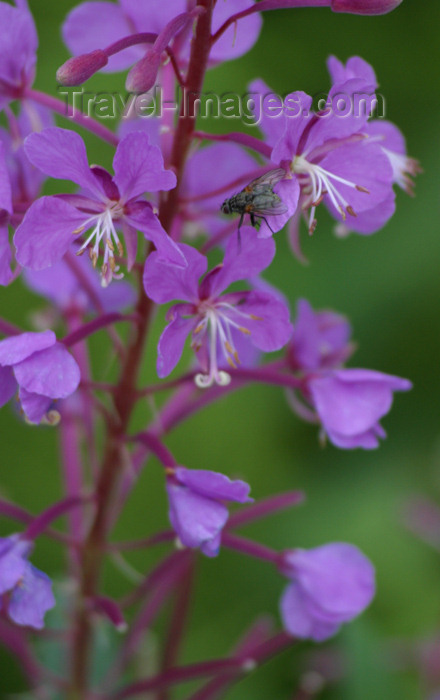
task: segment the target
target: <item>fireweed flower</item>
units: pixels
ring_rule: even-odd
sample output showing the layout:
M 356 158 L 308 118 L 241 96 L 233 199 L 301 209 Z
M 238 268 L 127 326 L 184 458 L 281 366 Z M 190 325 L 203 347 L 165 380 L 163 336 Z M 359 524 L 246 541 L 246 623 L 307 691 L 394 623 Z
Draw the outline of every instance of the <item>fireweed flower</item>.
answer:
M 199 278 L 207 271 L 207 258 L 196 250 L 184 244 L 179 245 L 188 261 L 188 267 L 183 270 L 162 263 L 155 252 L 149 256 L 145 264 L 144 283 L 146 293 L 155 301 L 162 304 L 178 299 L 184 302 L 175 304 L 167 311 L 168 324 L 159 339 L 157 369 L 159 377 L 166 377 L 174 368 L 180 359 L 186 338 L 190 333 L 192 337 L 192 347 L 196 352 L 203 371 L 195 377 L 199 388 L 210 387 L 214 382 L 222 386 L 230 382 L 230 376 L 219 368 L 223 362 L 234 368 L 241 362 L 233 339 L 236 333 L 246 336 L 253 345 L 266 352 L 277 350 L 284 346 L 292 332 L 288 309 L 284 303 L 271 294 L 258 291 L 246 291 L 223 293 L 233 282 L 257 275 L 271 263 L 275 253 L 275 246 L 272 239 L 257 239 L 254 229 L 243 226 L 241 235 L 242 241 L 240 251 L 236 236 L 229 238 L 223 263 L 207 273 L 199 284 Z
M 176 183 L 175 174 L 164 169 L 162 154 L 156 146 L 150 146 L 146 133 L 134 132 L 122 139 L 117 148 L 113 162 L 114 178 L 102 167 L 88 165 L 84 141 L 75 132 L 54 127 L 29 136 L 25 143 L 26 153 L 30 161 L 47 175 L 59 179 L 71 180 L 83 188 L 83 194 L 40 197 L 28 210 L 14 237 L 18 262 L 25 267 L 38 270 L 52 266 L 66 253 L 74 237 L 92 229 L 79 249 L 79 255 L 91 244 L 90 255 L 94 267 L 103 246 L 102 283 L 105 287 L 113 277 L 122 277 L 115 259 L 115 250 L 122 256 L 123 248 L 116 229 L 123 228 L 129 269 L 136 257 L 137 229 L 141 230 L 147 239 L 154 243 L 161 258 L 171 264 L 185 266 L 185 259 L 176 245 L 165 232 L 154 213 L 150 204 L 140 196 L 147 192 L 172 189 Z
M 140 32 L 160 33 L 169 22 L 178 15 L 186 12 L 188 8 L 186 0 L 173 0 L 173 2 L 164 2 L 160 0 L 151 0 L 147 3 L 140 3 L 135 0 L 120 0 L 119 3 L 107 2 L 89 2 L 81 3 L 68 14 L 62 29 L 64 42 L 73 55 L 86 54 L 100 48 L 104 48 L 125 37 Z M 209 58 L 212 64 L 236 58 L 247 52 L 257 41 L 262 23 L 260 15 L 256 13 L 240 21 L 235 28 L 231 26 L 212 47 Z M 122 71 L 139 61 L 145 55 L 145 47 L 132 46 L 110 57 L 107 65 L 100 70 L 108 72 Z M 228 17 L 247 8 L 251 4 L 250 0 L 228 0 L 228 2 L 217 2 L 214 9 L 212 23 L 214 33 Z M 175 37 L 170 44 L 177 58 L 187 61 L 192 31 L 188 28 Z
M 366 369 L 346 369 L 340 367 L 354 350 L 350 340 L 350 327 L 343 317 L 327 311 L 314 312 L 306 300 L 301 300 L 298 305 L 298 317 L 287 353 L 287 361 L 290 368 L 300 379 L 302 396 L 315 413 L 330 441 L 338 447 L 348 449 L 358 448 L 371 449 L 378 447 L 379 439 L 387 435 L 378 421 L 390 411 L 394 391 L 408 391 L 412 383 L 405 379 Z M 290 406 L 302 417 L 307 417 L 307 409 L 303 412 L 302 405 L 296 401 L 296 395 L 291 395 Z
M 357 616 L 370 604 L 375 592 L 375 578 L 374 569 L 368 558 L 355 546 L 345 543 L 332 543 L 309 550 L 297 549 L 285 553 L 280 569 L 291 581 L 285 590 L 280 603 L 282 620 L 287 631 L 295 637 L 312 639 L 316 641 L 322 641 L 334 635 L 343 623 L 350 621 Z
M 33 19 L 28 9 L 22 6 L 14 7 L 7 3 L 0 2 L 0 109 L 4 108 L 10 101 L 21 98 L 27 88 L 31 87 L 35 76 L 36 53 L 38 45 L 38 39 Z
M 206 556 L 213 557 L 218 554 L 221 542 L 221 532 L 228 519 L 228 512 L 225 502 L 247 503 L 254 500 L 248 496 L 250 489 L 249 485 L 240 480 L 232 481 L 223 474 L 205 470 L 190 470 L 184 467 L 168 468 L 166 486 L 169 502 L 169 515 L 170 521 L 182 544 L 191 548 L 199 547 Z
M 40 333 L 28 332 L 13 336 L 0 341 L 0 406 L 5 405 L 14 395 L 18 387 L 21 406 L 29 422 L 38 424 L 46 415 L 54 400 L 67 398 L 77 389 L 80 379 L 80 368 L 63 344 L 57 342 L 55 335 L 50 329 Z
M 356 93 L 366 94 L 374 99 L 374 86 L 367 83 L 365 75 L 349 79 L 332 87 L 326 103 L 326 109 L 316 114 L 312 112 L 312 98 L 302 92 L 293 92 L 285 98 L 283 111 L 276 119 L 263 112 L 261 128 L 268 143 L 272 148 L 271 161 L 284 167 L 292 174 L 291 186 L 300 185 L 299 210 L 304 211 L 309 210 L 308 223 L 310 234 L 316 225 L 315 211 L 322 200 L 336 219 L 343 222 L 350 216 L 350 228 L 361 233 L 371 233 L 382 227 L 394 211 L 393 174 L 390 162 L 378 144 L 367 139 L 364 131 L 370 112 L 367 106 L 356 109 L 352 97 Z M 338 94 L 343 94 L 350 111 L 342 117 L 337 108 Z M 253 92 L 267 94 L 271 90 L 261 81 L 256 81 L 250 87 Z M 283 186 L 288 186 L 289 180 L 283 180 Z
M 18 625 L 27 626 L 41 630 L 44 626 L 44 617 L 46 612 L 55 606 L 55 599 L 52 592 L 52 585 L 48 576 L 29 563 L 27 559 L 32 549 L 32 544 L 15 534 L 5 538 L 0 538 L 0 609 L 4 608 L 12 621 Z

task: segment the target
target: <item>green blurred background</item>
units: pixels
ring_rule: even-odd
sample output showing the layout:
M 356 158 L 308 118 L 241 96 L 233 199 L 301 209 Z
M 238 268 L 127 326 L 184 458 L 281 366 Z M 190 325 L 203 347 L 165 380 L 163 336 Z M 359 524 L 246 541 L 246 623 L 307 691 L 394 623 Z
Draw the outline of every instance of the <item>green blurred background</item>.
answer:
M 189 467 L 217 470 L 250 481 L 255 499 L 287 489 L 303 488 L 308 501 L 299 508 L 273 517 L 247 530 L 249 534 L 274 547 L 315 546 L 328 541 L 347 540 L 361 547 L 377 567 L 378 594 L 369 611 L 322 648 L 337 648 L 345 655 L 349 676 L 335 688 L 324 691 L 321 697 L 336 700 L 422 700 L 424 693 L 415 673 L 397 672 L 388 652 L 397 640 L 421 638 L 434 630 L 440 618 L 440 563 L 437 555 L 403 529 L 399 519 L 402 504 L 414 491 L 430 494 L 440 502 L 439 365 L 440 324 L 438 131 L 439 117 L 438 41 L 440 4 L 434 1 L 404 0 L 402 6 L 388 16 L 368 18 L 333 14 L 328 9 L 267 12 L 259 42 L 246 56 L 209 72 L 207 90 L 245 92 L 249 81 L 260 76 L 277 92 L 303 90 L 312 94 L 328 89 L 329 81 L 324 62 L 330 53 L 345 61 L 350 55 L 359 55 L 373 64 L 386 102 L 387 116 L 406 134 L 409 154 L 420 160 L 424 172 L 417 180 L 415 200 L 398 191 L 396 215 L 384 229 L 370 237 L 354 235 L 343 241 L 333 237 L 331 219 L 320 207 L 318 228 L 311 239 L 303 232 L 303 249 L 311 263 L 305 268 L 292 257 L 282 232 L 277 237 L 277 258 L 266 277 L 279 285 L 294 307 L 296 298 L 306 296 L 317 309 L 330 307 L 349 316 L 359 348 L 351 364 L 408 377 L 415 383 L 412 393 L 398 395 L 390 415 L 383 421 L 389 436 L 377 451 L 339 451 L 330 445 L 321 449 L 315 428 L 301 423 L 289 412 L 282 392 L 270 387 L 248 388 L 207 409 L 177 430 L 167 441 L 179 461 Z M 277 602 L 285 581 L 268 567 L 223 550 L 217 560 L 200 560 L 191 627 L 183 657 L 187 662 L 223 654 L 260 611 L 277 616 Z M 0 414 L 3 447 L 0 465 L 0 493 L 37 513 L 58 497 L 61 489 L 56 429 L 35 429 L 22 423 L 8 406 Z M 305 644 L 296 652 L 288 652 L 239 684 L 226 696 L 232 700 L 292 699 L 298 672 L 313 647 Z M 143 474 L 116 533 L 117 539 L 144 536 L 167 524 L 160 469 L 152 462 Z M 56 94 L 55 70 L 67 57 L 58 28 L 74 1 L 31 2 L 40 36 L 39 63 L 36 87 Z M 31 316 L 46 305 L 18 282 L 2 292 L 2 314 L 10 320 L 31 325 Z M 57 579 L 63 571 L 63 551 L 42 537 L 33 561 Z M 0 652 L 1 698 L 24 689 L 19 669 Z M 118 597 L 128 586 L 122 574 L 109 563 L 105 579 L 106 591 Z M 89 89 L 123 90 L 123 75 L 93 77 Z M 111 150 L 88 136 L 90 161 L 110 165 Z M 151 559 L 139 552 L 127 559 L 141 571 L 145 571 Z M 155 349 L 152 341 L 145 358 L 146 366 L 155 364 Z M 1 535 L 9 534 L 16 526 L 2 518 Z M 146 403 L 137 421 L 151 415 L 152 406 Z M 105 337 L 93 345 L 96 350 L 106 345 Z M 153 371 L 145 369 L 145 378 L 153 379 Z M 240 130 L 239 122 L 227 126 Z

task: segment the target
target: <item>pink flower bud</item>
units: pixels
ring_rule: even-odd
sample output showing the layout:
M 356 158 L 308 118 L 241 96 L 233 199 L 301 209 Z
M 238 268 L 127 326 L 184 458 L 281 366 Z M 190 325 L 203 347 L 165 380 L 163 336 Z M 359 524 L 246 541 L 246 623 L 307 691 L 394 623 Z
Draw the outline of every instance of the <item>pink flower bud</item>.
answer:
M 108 62 L 108 55 L 103 51 L 98 49 L 90 53 L 70 58 L 59 68 L 56 74 L 56 78 L 59 83 L 65 86 L 76 86 L 81 84 L 88 80 L 92 75 L 105 66 Z
M 141 93 L 146 92 L 152 88 L 155 84 L 160 64 L 161 54 L 153 49 L 149 49 L 142 59 L 137 62 L 130 71 L 126 80 L 126 87 L 129 92 Z
M 332 0 L 332 10 L 336 12 L 341 12 L 365 15 L 376 15 L 388 13 L 396 8 L 403 0 Z

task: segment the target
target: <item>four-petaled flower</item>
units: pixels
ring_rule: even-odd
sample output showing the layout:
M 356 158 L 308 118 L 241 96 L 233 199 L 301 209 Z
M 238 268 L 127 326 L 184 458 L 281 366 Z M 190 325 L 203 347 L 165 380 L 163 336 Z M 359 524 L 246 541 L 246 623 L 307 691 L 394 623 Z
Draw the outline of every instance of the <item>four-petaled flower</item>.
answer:
M 237 332 L 248 337 L 250 342 L 259 349 L 267 352 L 277 350 L 285 345 L 292 332 L 287 306 L 273 295 L 262 291 L 236 291 L 223 294 L 224 290 L 234 282 L 256 276 L 270 264 L 275 252 L 273 239 L 258 239 L 252 227 L 243 227 L 241 231 L 241 248 L 238 244 L 237 235 L 229 238 L 223 263 L 207 273 L 199 284 L 199 279 L 207 270 L 207 259 L 195 249 L 183 244 L 179 246 L 188 261 L 188 267 L 184 270 L 164 264 L 154 252 L 149 256 L 145 265 L 144 282 L 147 294 L 158 303 L 166 303 L 176 299 L 186 302 L 173 305 L 167 312 L 168 323 L 159 340 L 157 369 L 159 377 L 165 377 L 172 371 L 180 359 L 187 335 L 192 334 L 192 347 L 197 353 L 203 372 L 195 377 L 198 387 L 208 387 L 215 383 L 223 385 L 230 381 L 230 376 L 219 368 L 226 365 L 235 369 L 240 362 L 234 337 Z
M 44 617 L 46 612 L 55 606 L 55 599 L 52 592 L 52 585 L 48 576 L 27 561 L 32 549 L 32 543 L 21 538 L 17 534 L 4 538 L 0 538 L 0 609 L 5 605 L 9 618 L 18 625 L 27 626 L 37 629 L 42 629 L 44 625 Z
M 343 623 L 350 621 L 358 615 L 370 604 L 375 592 L 375 578 L 374 569 L 368 558 L 355 546 L 347 543 L 332 543 L 309 550 L 297 549 L 284 553 L 280 569 L 291 581 L 284 592 L 280 603 L 282 620 L 287 631 L 296 637 L 322 641 L 334 635 Z
M 166 485 L 169 502 L 169 517 L 172 525 L 183 545 L 192 548 L 199 547 L 206 556 L 213 557 L 217 555 L 220 547 L 221 539 L 221 532 L 228 519 L 228 511 L 224 501 L 243 503 L 254 501 L 248 495 L 250 489 L 249 485 L 240 480 L 232 481 L 223 474 L 205 470 L 190 470 L 184 467 L 179 466 L 174 468 L 167 469 L 167 481 Z
M 18 262 L 25 267 L 38 270 L 50 267 L 63 257 L 74 239 L 85 231 L 93 229 L 76 253 L 81 253 L 91 244 L 90 255 L 94 266 L 103 247 L 102 282 L 106 286 L 113 277 L 121 277 L 115 257 L 115 250 L 122 256 L 123 250 L 116 228 L 122 228 L 126 244 L 127 264 L 129 270 L 135 260 L 137 243 L 137 229 L 141 230 L 147 239 L 153 242 L 162 260 L 180 266 L 186 266 L 185 259 L 177 246 L 165 232 L 154 213 L 152 207 L 143 197 L 144 193 L 175 188 L 176 178 L 173 172 L 164 169 L 162 154 L 157 146 L 151 146 L 145 132 L 133 132 L 124 137 L 117 147 L 113 162 L 114 178 L 102 167 L 88 165 L 85 146 L 81 137 L 75 132 L 54 127 L 30 135 L 25 142 L 26 154 L 31 162 L 49 176 L 73 181 L 85 190 L 82 194 L 43 196 L 32 204 L 14 236 Z
M 57 342 L 55 335 L 50 329 L 40 333 L 28 332 L 13 336 L 0 341 L 0 407 L 8 402 L 16 392 L 18 386 L 21 406 L 29 422 L 38 424 L 46 415 L 54 400 L 67 398 L 77 389 L 80 379 L 80 371 L 76 362 L 63 344 Z

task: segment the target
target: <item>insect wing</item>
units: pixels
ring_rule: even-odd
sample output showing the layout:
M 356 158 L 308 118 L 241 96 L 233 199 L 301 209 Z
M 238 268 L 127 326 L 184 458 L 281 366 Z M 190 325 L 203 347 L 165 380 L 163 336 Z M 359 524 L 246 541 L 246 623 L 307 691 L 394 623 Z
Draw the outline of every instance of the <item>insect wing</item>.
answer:
M 270 193 L 275 185 L 279 182 L 286 177 L 286 172 L 283 168 L 279 168 L 267 172 L 250 182 L 248 186 L 244 189 L 247 191 L 250 191 L 256 194 L 259 192 L 265 192 Z
M 278 196 L 270 190 L 267 192 L 263 192 L 254 195 L 252 203 L 252 213 L 257 216 L 276 215 L 280 215 L 287 212 L 287 207 Z

